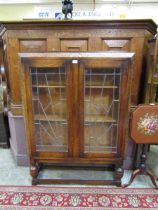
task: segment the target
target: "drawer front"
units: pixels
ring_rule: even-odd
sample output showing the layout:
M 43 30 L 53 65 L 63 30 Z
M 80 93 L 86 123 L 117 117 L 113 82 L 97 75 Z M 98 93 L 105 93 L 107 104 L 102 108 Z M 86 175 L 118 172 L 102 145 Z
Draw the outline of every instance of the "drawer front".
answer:
M 46 51 L 46 40 L 20 40 L 20 52 L 42 52 Z
M 73 39 L 75 40 L 69 39 L 63 39 L 65 40 L 61 40 L 60 45 L 61 43 L 61 51 L 65 51 L 68 52 L 68 51 L 72 52 L 87 51 L 88 51 L 88 45 L 87 40 L 83 39 L 85 40 L 77 40 Z
M 130 51 L 130 40 L 126 39 L 102 39 L 102 44 L 103 50 L 119 51 Z

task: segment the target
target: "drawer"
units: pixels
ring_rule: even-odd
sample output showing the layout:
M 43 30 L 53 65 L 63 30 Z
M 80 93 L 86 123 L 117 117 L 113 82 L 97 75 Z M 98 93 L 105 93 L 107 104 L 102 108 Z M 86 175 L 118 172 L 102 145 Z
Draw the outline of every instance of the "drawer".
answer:
M 130 51 L 130 40 L 128 39 L 102 39 L 102 49 L 104 50 L 119 51 Z
M 66 51 L 75 52 L 84 51 L 88 51 L 88 45 L 87 40 L 83 39 L 84 40 L 69 39 L 62 39 L 61 41 L 60 39 L 61 51 L 65 51 L 68 52 Z
M 46 51 L 46 40 L 20 40 L 20 52 L 42 52 Z

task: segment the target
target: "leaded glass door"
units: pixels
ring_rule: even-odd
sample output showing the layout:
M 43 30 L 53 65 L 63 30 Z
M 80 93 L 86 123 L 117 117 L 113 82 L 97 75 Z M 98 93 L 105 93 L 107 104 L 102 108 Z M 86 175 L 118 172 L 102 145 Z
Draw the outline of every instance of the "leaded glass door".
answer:
M 34 119 L 34 127 L 35 139 L 36 151 L 41 151 L 62 152 L 68 152 L 68 138 L 67 131 L 68 127 L 67 116 L 67 100 L 66 87 L 67 73 L 64 67 L 54 68 L 31 68 L 30 71 L 31 82 L 32 94 L 33 113 Z
M 96 153 L 100 155 L 106 154 L 117 153 L 118 132 L 119 114 L 120 85 L 121 77 L 121 73 L 120 69 L 114 68 L 86 68 L 84 72 L 84 154 L 91 154 Z

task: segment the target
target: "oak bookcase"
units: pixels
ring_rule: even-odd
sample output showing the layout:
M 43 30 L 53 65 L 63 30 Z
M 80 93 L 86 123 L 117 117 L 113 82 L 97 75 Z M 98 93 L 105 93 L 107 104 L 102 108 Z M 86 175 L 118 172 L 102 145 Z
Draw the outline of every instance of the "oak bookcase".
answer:
M 131 63 L 134 53 L 112 52 L 105 52 L 89 53 L 85 52 L 67 53 L 57 52 L 59 53 L 20 53 L 20 61 L 21 83 L 25 117 L 25 122 L 27 134 L 27 141 L 29 146 L 30 162 L 30 171 L 33 178 L 32 184 L 49 183 L 63 183 L 68 182 L 98 184 L 115 184 L 120 187 L 123 173 L 123 161 L 125 152 L 126 138 L 128 125 L 129 105 L 131 82 Z M 103 180 L 51 179 L 42 179 L 38 177 L 41 164 L 48 164 L 68 166 L 80 166 L 85 167 L 100 166 L 105 167 L 114 164 L 116 173 L 112 180 Z

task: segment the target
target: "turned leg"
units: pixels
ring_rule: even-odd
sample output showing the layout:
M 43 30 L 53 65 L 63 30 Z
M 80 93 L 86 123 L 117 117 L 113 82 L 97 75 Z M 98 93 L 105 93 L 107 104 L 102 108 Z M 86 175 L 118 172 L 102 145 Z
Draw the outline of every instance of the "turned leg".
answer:
M 121 180 L 123 176 L 124 171 L 122 167 L 120 167 L 116 166 L 115 175 L 115 182 L 117 187 L 121 187 Z
M 155 177 L 151 172 L 147 171 L 146 173 L 150 178 L 154 186 L 158 189 L 158 187 L 155 180 Z
M 37 163 L 39 162 L 31 161 L 30 172 L 31 177 L 32 175 L 32 185 L 36 185 L 37 183 L 37 177 L 39 173 L 40 168 L 40 164 Z

